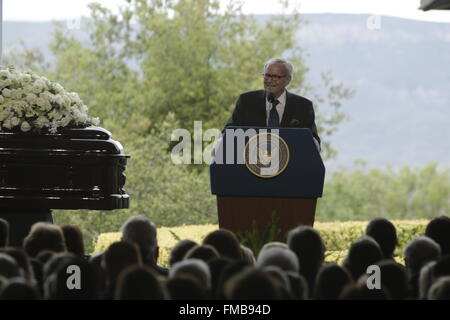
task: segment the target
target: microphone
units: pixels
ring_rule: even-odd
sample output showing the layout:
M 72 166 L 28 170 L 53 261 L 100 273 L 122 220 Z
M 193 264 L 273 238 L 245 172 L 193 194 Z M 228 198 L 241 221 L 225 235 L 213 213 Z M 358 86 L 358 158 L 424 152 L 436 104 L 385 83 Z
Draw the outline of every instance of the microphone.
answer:
M 275 100 L 275 95 L 271 92 L 267 92 L 267 100 L 271 103 L 273 103 Z

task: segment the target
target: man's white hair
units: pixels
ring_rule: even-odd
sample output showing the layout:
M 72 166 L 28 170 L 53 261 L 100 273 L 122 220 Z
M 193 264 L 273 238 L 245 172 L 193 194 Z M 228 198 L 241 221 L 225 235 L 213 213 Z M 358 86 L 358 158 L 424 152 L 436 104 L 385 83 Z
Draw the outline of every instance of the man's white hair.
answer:
M 143 216 L 135 216 L 128 219 L 123 225 L 121 229 L 122 231 L 122 241 L 125 241 L 137 244 L 143 260 L 144 264 L 152 263 L 156 263 L 155 258 L 155 254 L 158 245 L 157 240 L 157 230 L 155 224 L 150 221 L 147 217 Z
M 134 216 L 129 219 L 123 224 L 122 228 L 122 240 L 125 241 L 137 243 L 139 246 L 144 248 L 147 247 L 153 248 L 157 246 L 157 234 L 156 227 L 147 217 L 143 216 Z
M 201 284 L 205 286 L 207 289 L 211 289 L 211 275 L 209 267 L 203 260 L 197 259 L 187 259 L 176 263 L 172 267 L 169 271 L 168 278 L 171 279 L 175 277 L 180 274 L 188 274 L 199 280 Z
M 404 255 L 406 264 L 408 271 L 414 273 L 418 273 L 423 266 L 430 261 L 434 261 L 438 260 L 441 256 L 441 249 L 438 243 L 437 243 L 432 239 L 428 237 L 424 236 L 419 236 L 411 240 L 406 246 L 404 250 Z
M 262 250 L 258 256 L 256 265 L 261 268 L 268 266 L 275 266 L 279 267 L 282 271 L 290 271 L 299 272 L 299 264 L 298 259 L 294 252 L 287 248 L 277 246 L 273 246 Z
M 267 61 L 264 67 L 264 72 L 266 71 L 269 66 L 275 64 L 280 63 L 284 65 L 286 72 L 289 77 L 292 77 L 293 73 L 293 68 L 292 64 L 285 60 L 280 58 L 274 58 Z

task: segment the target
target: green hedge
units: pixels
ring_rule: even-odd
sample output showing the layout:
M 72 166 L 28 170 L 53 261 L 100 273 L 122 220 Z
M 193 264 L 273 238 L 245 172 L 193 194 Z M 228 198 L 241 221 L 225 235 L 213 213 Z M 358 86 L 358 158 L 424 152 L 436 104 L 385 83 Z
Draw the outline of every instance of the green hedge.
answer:
M 368 222 L 354 221 L 347 222 L 316 222 L 314 226 L 320 233 L 326 245 L 326 261 L 332 262 L 341 263 L 352 243 L 363 235 Z M 207 234 L 212 231 L 217 229 L 218 225 L 191 225 L 185 226 L 167 228 L 167 227 L 158 228 L 158 240 L 160 248 L 160 254 L 159 263 L 164 266 L 168 266 L 168 260 L 170 251 L 177 242 L 181 239 L 191 239 L 200 243 Z M 406 244 L 413 238 L 417 236 L 424 235 L 425 228 L 429 220 L 392 220 L 396 228 L 399 242 L 395 252 L 395 257 L 398 262 L 403 263 L 403 250 Z M 93 245 L 94 249 L 94 253 L 104 250 L 112 243 L 120 240 L 121 233 L 103 233 L 98 238 Z

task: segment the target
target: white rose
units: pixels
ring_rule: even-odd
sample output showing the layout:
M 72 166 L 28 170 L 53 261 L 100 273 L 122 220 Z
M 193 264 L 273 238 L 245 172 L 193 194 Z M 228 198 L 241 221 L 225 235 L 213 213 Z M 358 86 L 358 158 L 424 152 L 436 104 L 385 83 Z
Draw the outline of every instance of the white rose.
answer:
M 59 84 L 55 84 L 54 86 L 57 93 L 59 93 L 64 92 L 64 88 Z
M 65 95 L 63 97 L 63 102 L 62 106 L 66 107 L 64 108 L 69 108 L 71 104 L 71 100 L 69 96 Z
M 58 94 L 59 95 L 55 95 L 54 97 L 54 101 L 60 106 L 64 105 L 63 104 L 63 100 L 62 96 Z
M 22 99 L 22 90 L 20 89 L 16 89 L 18 90 L 12 90 L 12 91 L 11 95 L 13 99 L 19 100 Z
M 81 104 L 79 105 L 83 104 L 83 103 L 78 94 L 74 92 L 68 94 L 70 95 L 72 102 L 74 102 L 76 104 Z
M 36 105 L 37 103 L 37 97 L 36 95 L 32 93 L 28 93 L 26 96 L 25 100 L 30 104 L 32 105 Z
M 48 114 L 49 118 L 52 118 L 54 120 L 59 120 L 61 119 L 63 115 L 61 113 L 54 110 Z
M 8 129 L 11 129 L 13 127 L 11 123 L 11 119 L 9 117 L 8 119 L 4 121 L 3 126 Z
M 21 81 L 24 82 L 30 82 L 32 78 L 30 74 L 22 74 L 20 78 Z
M 36 80 L 31 89 L 32 92 L 36 94 L 40 93 L 44 90 L 45 86 L 45 84 L 42 80 L 38 79 L 39 80 Z
M 0 77 L 7 77 L 5 78 L 9 77 L 10 73 L 9 70 L 0 70 Z
M 35 124 L 38 128 L 42 128 L 47 125 L 49 124 L 49 120 L 45 117 L 44 116 L 40 116 L 35 122 Z
M 33 107 L 28 106 L 26 107 L 25 108 L 25 116 L 30 118 L 31 117 L 36 116 L 34 115 L 38 115 L 37 114 Z
M 58 126 L 57 125 L 55 122 L 52 122 L 50 126 L 49 131 L 52 133 L 56 133 L 57 131 Z
M 5 109 L 1 111 L 0 114 L 0 121 L 2 121 L 9 117 L 10 116 L 10 112 L 7 110 Z
M 52 95 L 49 91 L 45 91 L 41 93 L 40 92 L 39 97 L 40 97 L 45 99 L 49 101 L 53 100 L 52 99 Z
M 98 126 L 100 122 L 100 119 L 97 117 L 93 117 L 95 118 L 91 118 L 91 122 L 93 125 Z
M 11 98 L 11 90 L 6 88 L 4 90 L 3 88 L 2 95 L 7 98 Z
M 82 104 L 80 107 L 80 111 L 84 113 L 87 113 L 88 111 L 88 107 L 86 105 Z
M 68 125 L 71 121 L 71 118 L 69 117 L 63 117 L 62 119 L 57 122 L 61 125 L 60 126 L 64 127 Z
M 14 127 L 19 125 L 20 123 L 20 119 L 16 117 L 12 117 L 14 118 L 11 118 L 11 125 Z
M 24 121 L 23 123 L 22 121 L 21 127 L 20 127 L 23 132 L 26 132 L 30 130 L 31 128 L 30 124 L 26 121 Z
M 86 123 L 88 119 L 87 115 L 82 113 L 79 113 L 75 114 L 75 120 L 79 123 Z
M 8 86 L 7 82 L 4 80 L 0 80 L 0 89 L 2 89 L 6 87 L 7 86 Z
M 19 82 L 19 77 L 16 75 L 14 74 L 10 76 L 9 79 L 13 82 Z
M 43 98 L 37 98 L 36 103 L 40 108 L 43 111 L 47 111 L 51 110 L 52 107 L 49 101 Z

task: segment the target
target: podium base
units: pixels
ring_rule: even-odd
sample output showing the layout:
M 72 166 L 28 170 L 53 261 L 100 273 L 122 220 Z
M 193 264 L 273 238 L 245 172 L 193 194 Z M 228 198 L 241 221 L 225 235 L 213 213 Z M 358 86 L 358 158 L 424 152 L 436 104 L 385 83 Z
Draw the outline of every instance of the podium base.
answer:
M 280 232 L 277 240 L 282 241 L 286 241 L 286 236 L 288 231 L 300 225 L 304 225 L 313 226 L 314 222 L 317 199 L 293 198 L 246 197 L 222 196 L 217 196 L 217 200 L 219 220 L 219 227 L 236 232 L 250 231 L 255 220 L 259 230 L 263 231 L 271 221 L 272 214 L 275 210 L 279 220 L 278 225 Z
M 53 223 L 52 213 L 50 209 L 40 209 L 32 208 L 34 209 L 14 208 L 0 208 L 0 218 L 1 218 L 9 222 L 9 246 L 14 247 L 22 247 L 23 240 L 28 234 L 30 230 L 32 225 L 37 222 L 46 222 Z

